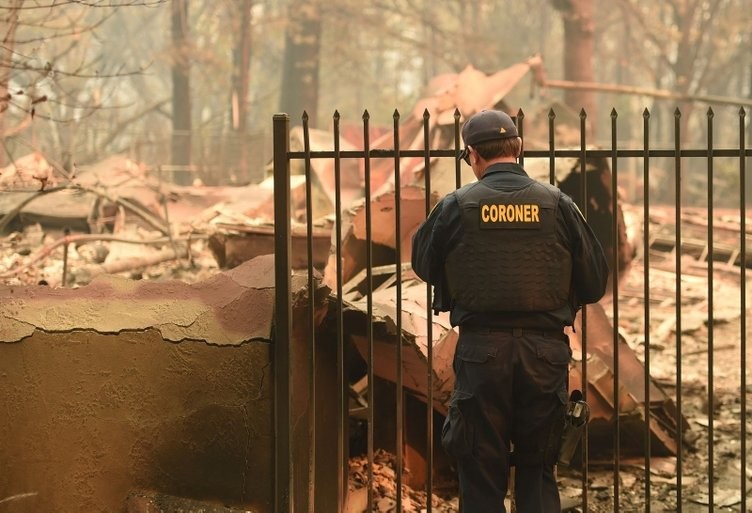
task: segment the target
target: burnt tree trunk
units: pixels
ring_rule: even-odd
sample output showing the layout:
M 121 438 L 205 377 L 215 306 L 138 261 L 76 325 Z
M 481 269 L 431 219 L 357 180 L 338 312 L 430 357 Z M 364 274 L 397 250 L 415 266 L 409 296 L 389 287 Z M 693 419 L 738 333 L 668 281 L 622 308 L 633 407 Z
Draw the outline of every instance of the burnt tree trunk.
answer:
M 172 0 L 171 25 L 173 52 L 172 75 L 173 92 L 172 107 L 172 122 L 173 128 L 171 148 L 171 159 L 173 165 L 186 169 L 191 163 L 191 106 L 190 83 L 190 59 L 187 40 L 188 28 L 188 0 Z M 190 176 L 186 173 L 176 173 L 176 182 L 184 185 L 190 183 Z
M 247 99 L 250 80 L 250 60 L 252 44 L 251 17 L 252 0 L 242 0 L 240 7 L 240 23 L 239 32 L 240 36 L 233 52 L 233 63 L 234 67 L 232 85 L 232 126 L 235 131 L 242 134 L 246 132 L 248 123 L 248 103 Z
M 564 74 L 565 80 L 577 82 L 595 82 L 593 65 L 594 45 L 594 0 L 552 0 L 552 5 L 562 14 L 564 27 Z M 597 113 L 595 98 L 591 91 L 573 89 L 565 91 L 564 100 L 566 104 L 579 112 L 582 108 L 586 112 L 588 121 L 588 134 L 594 130 Z
M 695 56 L 694 43 L 691 30 L 695 23 L 694 19 L 696 15 L 695 10 L 680 4 L 673 12 L 673 22 L 678 29 L 680 34 L 674 67 L 675 81 L 674 88 L 684 94 L 689 94 L 691 86 Z M 685 138 L 688 133 L 689 123 L 695 107 L 692 101 L 683 101 L 678 105 L 682 115 L 681 128 Z
M 231 124 L 235 137 L 234 147 L 237 148 L 237 161 L 233 163 L 237 168 L 237 174 L 244 182 L 249 174 L 249 160 L 247 139 L 248 119 L 248 93 L 250 85 L 250 65 L 252 42 L 251 11 L 253 0 L 242 0 L 239 6 L 240 10 L 240 17 L 239 37 L 233 52 L 233 71 L 231 99 Z
M 316 126 L 319 82 L 320 41 L 321 31 L 321 11 L 317 2 L 296 1 L 290 6 L 289 17 L 289 23 L 286 34 L 284 63 L 280 103 L 280 110 L 289 114 L 294 124 L 299 124 L 303 111 L 307 111 L 311 126 Z

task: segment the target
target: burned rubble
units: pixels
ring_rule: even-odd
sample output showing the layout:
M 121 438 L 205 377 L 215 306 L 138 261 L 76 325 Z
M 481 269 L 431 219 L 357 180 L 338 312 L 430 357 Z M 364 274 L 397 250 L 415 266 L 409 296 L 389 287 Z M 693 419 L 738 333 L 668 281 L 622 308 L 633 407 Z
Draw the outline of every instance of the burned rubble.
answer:
M 703 489 L 702 455 L 708 443 L 701 435 L 707 424 L 702 376 L 708 329 L 704 265 L 709 257 L 726 263 L 717 267 L 716 286 L 734 288 L 741 263 L 739 223 L 720 212 L 716 225 L 720 239 L 709 256 L 704 234 L 708 220 L 691 208 L 682 212 L 683 235 L 681 247 L 675 247 L 672 209 L 652 208 L 649 227 L 641 226 L 641 210 L 611 196 L 609 163 L 604 159 L 589 159 L 584 165 L 587 188 L 593 198 L 586 211 L 618 272 L 619 323 L 614 327 L 610 291 L 601 303 L 588 307 L 586 328 L 578 323 L 570 334 L 575 356 L 571 365 L 570 388 L 585 388 L 592 409 L 588 450 L 590 471 L 587 489 L 593 504 L 604 507 L 612 505 L 614 435 L 617 422 L 620 430 L 621 471 L 619 477 L 625 489 L 638 489 L 644 479 L 645 433 L 649 432 L 650 462 L 656 499 L 671 505 L 678 451 L 689 450 L 686 462 L 700 469 L 685 472 L 689 489 Z M 427 169 L 422 158 L 402 158 L 400 168 L 401 241 L 395 240 L 395 201 L 393 161 L 375 160 L 371 172 L 371 240 L 367 241 L 363 165 L 349 160 L 343 174 L 342 240 L 335 240 L 333 164 L 328 158 L 313 161 L 313 264 L 318 273 L 317 294 L 328 296 L 317 301 L 316 336 L 329 344 L 337 301 L 337 279 L 342 281 L 346 342 L 352 353 L 350 417 L 354 426 L 362 427 L 368 387 L 374 386 L 379 429 L 374 464 L 376 511 L 393 511 L 397 494 L 394 470 L 394 390 L 398 365 L 395 347 L 401 343 L 404 394 L 411 422 L 405 424 L 405 511 L 422 511 L 426 503 L 425 485 L 429 477 L 451 476 L 451 464 L 438 445 L 426 447 L 426 409 L 434 413 L 434 433 L 439 431 L 453 382 L 451 365 L 457 334 L 444 314 L 433 316 L 427 306 L 426 285 L 416 278 L 409 265 L 411 235 L 438 198 L 456 187 L 457 169 L 451 159 L 433 159 Z M 122 157 L 78 170 L 76 176 L 63 176 L 36 154 L 0 172 L 0 184 L 12 192 L 0 196 L 0 280 L 12 287 L 40 284 L 79 288 L 113 273 L 132 279 L 200 282 L 273 252 L 273 193 L 271 180 L 242 187 L 176 186 L 139 164 Z M 489 106 L 505 108 L 504 97 L 532 68 L 527 61 L 488 76 L 470 67 L 457 74 L 436 77 L 429 96 L 418 103 L 401 128 L 402 148 L 422 149 L 424 109 L 431 111 L 429 138 L 433 147 L 451 148 L 455 107 L 466 114 Z M 682 386 L 691 398 L 688 404 L 676 404 L 675 365 L 675 274 L 671 259 L 679 250 L 687 261 L 682 278 L 686 369 Z M 301 169 L 292 169 L 293 267 L 299 271 L 308 266 L 305 182 Z M 738 381 L 724 378 L 716 405 L 728 406 L 718 413 L 718 431 L 726 435 L 719 451 L 724 461 L 739 448 L 732 441 L 740 426 L 732 413 L 738 412 L 738 398 L 729 392 Z M 364 511 L 366 459 L 362 452 L 364 431 L 352 429 L 348 512 Z M 739 342 L 731 330 L 740 315 L 734 298 L 724 298 L 711 321 L 729 329 L 729 338 L 714 349 L 736 369 Z M 576 199 L 581 186 L 583 163 L 576 159 L 560 159 L 555 170 L 555 182 Z M 580 505 L 581 469 L 561 470 L 559 477 L 565 504 Z M 718 507 L 738 505 L 741 492 L 730 483 L 747 469 L 730 469 L 715 498 Z M 435 511 L 458 511 L 451 481 L 431 498 Z M 651 298 L 643 297 L 642 235 L 649 230 Z M 540 180 L 548 180 L 548 162 L 529 160 L 524 167 Z M 645 348 L 643 306 L 649 300 L 652 314 L 650 346 Z M 362 150 L 363 133 L 351 127 L 345 147 Z M 311 130 L 313 149 L 331 149 L 327 134 Z M 369 384 L 364 373 L 372 343 L 375 383 Z M 130 499 L 135 512 L 158 499 L 149 495 Z M 374 133 L 374 148 L 392 144 L 392 133 Z M 366 253 L 368 241 L 372 244 L 372 290 L 367 282 Z M 615 350 L 619 361 L 618 411 L 615 402 Z M 292 147 L 302 147 L 302 129 L 291 131 Z M 335 247 L 342 248 L 342 276 L 337 276 Z M 535 148 L 535 131 L 529 130 L 525 144 Z M 471 179 L 466 169 L 459 169 L 462 184 Z M 627 492 L 636 504 L 643 499 L 637 491 Z M 649 368 L 644 364 L 647 350 L 654 354 Z M 433 451 L 434 468 L 427 468 L 428 452 Z M 587 382 L 583 383 L 582 361 L 587 361 Z M 431 176 L 431 191 L 425 191 L 426 172 Z M 402 299 L 397 305 L 395 289 L 399 281 Z M 368 340 L 366 326 L 373 325 L 373 340 Z M 368 318 L 368 298 L 373 302 L 373 316 Z M 617 220 L 617 235 L 611 234 L 614 216 Z

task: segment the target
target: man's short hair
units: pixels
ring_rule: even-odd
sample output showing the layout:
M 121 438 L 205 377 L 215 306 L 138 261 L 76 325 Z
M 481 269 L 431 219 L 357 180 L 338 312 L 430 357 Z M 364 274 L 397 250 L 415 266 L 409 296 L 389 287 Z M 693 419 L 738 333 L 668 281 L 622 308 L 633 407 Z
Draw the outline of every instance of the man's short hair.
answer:
M 499 157 L 518 157 L 521 151 L 522 141 L 518 136 L 513 138 L 499 139 L 482 142 L 475 145 L 473 147 L 478 154 L 485 160 L 490 160 Z

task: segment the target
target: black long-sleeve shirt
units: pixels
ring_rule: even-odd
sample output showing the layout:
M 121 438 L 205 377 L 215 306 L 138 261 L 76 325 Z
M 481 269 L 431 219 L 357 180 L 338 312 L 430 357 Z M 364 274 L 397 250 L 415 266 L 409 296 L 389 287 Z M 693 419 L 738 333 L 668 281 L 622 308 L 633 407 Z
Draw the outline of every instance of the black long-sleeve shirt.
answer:
M 584 304 L 597 302 L 604 295 L 609 272 L 607 263 L 601 245 L 574 202 L 570 197 L 562 193 L 559 202 L 559 212 L 556 230 L 559 237 L 572 254 L 572 289 L 570 304 L 554 310 L 545 312 L 503 312 L 483 313 L 467 311 L 453 305 L 448 290 L 444 269 L 447 255 L 462 240 L 463 232 L 461 213 L 455 192 L 450 193 L 437 204 L 412 238 L 412 267 L 419 277 L 434 287 L 433 307 L 435 311 L 449 311 L 452 325 L 469 325 L 487 327 L 558 329 L 572 324 L 577 310 Z M 482 178 L 483 184 L 501 191 L 518 189 L 532 180 L 520 165 L 512 163 L 497 163 L 489 167 Z

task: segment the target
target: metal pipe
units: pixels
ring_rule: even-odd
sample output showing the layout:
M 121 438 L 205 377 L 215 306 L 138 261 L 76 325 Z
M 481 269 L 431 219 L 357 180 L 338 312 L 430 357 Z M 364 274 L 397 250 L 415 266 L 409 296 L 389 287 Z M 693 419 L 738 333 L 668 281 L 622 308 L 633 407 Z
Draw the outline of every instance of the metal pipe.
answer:
M 63 245 L 63 258 L 62 281 L 62 287 L 66 287 L 67 279 L 68 257 L 69 246 L 68 237 L 70 234 L 70 230 L 67 226 L 64 230 L 64 234 L 65 242 Z
M 367 110 L 363 114 L 364 153 L 365 208 L 366 246 L 367 312 L 366 318 L 367 322 L 366 332 L 368 359 L 367 363 L 368 383 L 368 480 L 369 512 L 373 507 L 373 494 L 375 485 L 373 472 L 374 462 L 375 398 L 375 377 L 374 368 L 375 360 L 373 322 L 373 249 L 372 245 L 371 172 L 369 125 L 370 116 Z
M 274 155 L 273 160 L 274 177 L 275 285 L 275 310 L 273 360 L 274 400 L 275 452 L 274 508 L 275 513 L 293 513 L 292 485 L 291 418 L 291 397 L 290 393 L 291 373 L 290 359 L 292 336 L 291 269 L 290 169 L 288 156 L 289 144 L 289 116 L 285 114 L 276 114 L 273 118 Z
M 313 216 L 311 158 L 309 118 L 308 113 L 304 111 L 302 119 L 303 129 L 304 150 L 305 154 L 304 165 L 306 200 L 307 265 L 308 325 L 310 336 L 310 351 L 308 355 L 309 380 L 308 384 L 310 401 L 309 414 L 309 442 L 310 446 L 308 467 L 309 483 L 316 483 L 316 373 L 315 358 L 316 352 L 315 289 L 313 258 Z M 315 513 L 315 486 L 309 486 L 308 497 L 308 513 Z
M 619 329 L 618 286 L 619 280 L 619 247 L 617 205 L 618 194 L 617 189 L 618 163 L 616 148 L 617 144 L 617 110 L 611 109 L 611 141 L 612 145 L 611 170 L 611 192 L 613 209 L 612 222 L 612 261 L 611 278 L 613 314 L 613 356 L 614 378 L 614 411 L 615 415 L 614 436 L 614 511 L 618 513 L 620 509 L 619 491 L 620 483 L 619 474 L 621 457 L 620 450 L 620 430 L 621 426 L 620 413 L 620 392 Z M 650 420 L 646 418 L 646 425 Z
M 426 310 L 427 364 L 427 415 L 426 419 L 427 431 L 426 435 L 427 439 L 426 448 L 427 459 L 426 508 L 426 513 L 432 513 L 433 479 L 433 445 L 434 441 L 433 420 L 434 393 L 433 388 L 433 331 L 432 308 L 432 286 L 426 282 Z M 425 109 L 423 115 L 424 160 L 425 202 L 425 214 L 427 218 L 431 209 L 430 137 L 429 124 L 430 116 L 429 109 Z M 459 146 L 459 140 L 455 139 L 455 148 Z
M 400 198 L 401 192 L 400 167 L 399 112 L 395 109 L 393 117 L 394 165 L 395 237 L 395 267 L 396 277 L 395 286 L 396 356 L 397 362 L 396 377 L 396 483 L 397 487 L 396 508 L 398 512 L 402 512 L 403 469 L 404 471 L 403 450 L 404 435 L 403 428 L 404 415 L 403 392 L 403 355 L 402 332 L 402 299 L 401 232 L 401 202 Z
M 644 474 L 645 484 L 645 503 L 646 513 L 651 513 L 651 433 L 649 420 L 650 404 L 650 312 L 649 304 L 650 300 L 650 182 L 649 129 L 650 113 L 646 107 L 643 114 L 643 147 L 644 151 L 643 162 L 643 290 L 644 302 L 643 306 L 644 318 L 644 345 L 645 349 L 644 362 L 644 384 L 645 394 L 644 409 L 646 417 L 645 430 L 645 470 Z
M 461 186 L 461 163 L 458 158 L 460 151 L 460 121 L 461 115 L 460 110 L 456 108 L 454 112 L 454 121 L 455 149 L 454 147 L 455 155 L 454 153 L 455 158 L 454 162 L 455 166 L 455 185 L 458 190 Z
M 714 161 L 713 150 L 713 124 L 714 112 L 710 107 L 707 112 L 707 212 L 708 216 L 707 235 L 707 268 L 708 286 L 707 290 L 708 300 L 708 355 L 707 359 L 708 379 L 708 487 L 709 512 L 714 510 L 714 408 L 715 404 L 714 397 L 714 375 L 713 371 L 714 361 L 714 331 L 713 322 L 714 300 L 713 286 L 714 280 L 714 265 L 713 258 L 714 254 L 713 231 L 714 222 L 713 217 L 714 213 L 713 196 L 714 187 L 713 180 Z
M 556 152 L 555 147 L 555 128 L 554 126 L 556 115 L 552 107 L 548 115 L 549 148 L 548 159 L 549 157 L 549 183 L 554 186 L 556 182 L 555 165 Z
M 579 152 L 580 162 L 581 190 L 581 203 L 583 216 L 587 220 L 588 214 L 586 162 L 588 153 L 586 139 L 586 121 L 587 115 L 584 109 L 580 110 L 580 148 Z M 587 305 L 583 305 L 581 311 L 581 328 L 582 372 L 582 387 L 583 399 L 586 403 L 588 398 L 586 383 L 588 383 L 587 360 Z M 583 495 L 583 511 L 588 511 L 588 500 L 587 485 L 589 477 L 589 448 L 588 444 L 589 438 L 589 427 L 586 423 L 584 430 L 583 442 L 582 446 L 583 454 L 583 473 L 582 477 Z M 614 501 L 618 501 L 618 494 L 616 489 Z
M 681 201 L 682 197 L 681 184 L 682 167 L 681 154 L 681 113 L 677 106 L 675 113 L 674 120 L 675 138 L 675 246 L 675 267 L 676 271 L 675 294 L 676 316 L 676 404 L 677 408 L 676 412 L 677 440 L 677 510 L 681 511 L 682 499 L 683 439 L 680 428 L 683 424 L 682 409 L 682 329 L 681 306 L 682 302 L 681 281 L 682 266 L 681 259 Z
M 346 453 L 344 432 L 348 417 L 347 379 L 345 365 L 343 310 L 343 279 L 342 256 L 342 214 L 341 181 L 340 134 L 340 113 L 336 110 L 333 117 L 334 173 L 335 179 L 335 238 L 337 306 L 336 314 L 337 336 L 337 385 L 340 392 L 338 396 L 339 426 L 337 437 L 337 475 L 342 477 L 338 480 L 338 511 L 342 511 L 347 491 L 347 472 L 345 464 Z
M 747 469 L 747 435 L 746 431 L 747 421 L 747 386 L 746 371 L 747 367 L 746 346 L 747 311 L 746 304 L 746 217 L 746 160 L 744 155 L 745 151 L 745 109 L 741 107 L 739 113 L 739 149 L 740 191 L 739 199 L 740 211 L 740 331 L 741 341 L 740 368 L 741 380 L 740 389 L 741 415 L 740 434 L 741 446 L 740 450 L 741 458 L 741 469 Z M 746 472 L 741 472 L 740 479 L 740 490 L 746 490 L 747 482 Z M 748 511 L 747 504 L 747 493 L 742 493 L 741 511 Z

